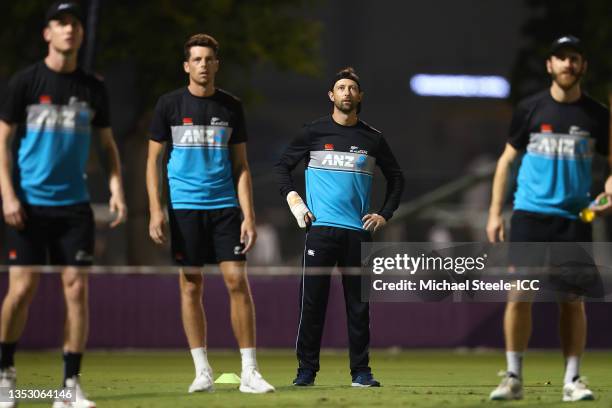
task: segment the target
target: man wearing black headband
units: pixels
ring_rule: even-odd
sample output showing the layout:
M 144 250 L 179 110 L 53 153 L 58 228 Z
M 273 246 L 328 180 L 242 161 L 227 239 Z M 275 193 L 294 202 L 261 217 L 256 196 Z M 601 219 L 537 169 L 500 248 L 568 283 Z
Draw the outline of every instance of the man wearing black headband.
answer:
M 347 314 L 351 383 L 355 387 L 377 387 L 381 384 L 373 378 L 369 364 L 369 303 L 361 301 L 361 279 L 358 272 L 361 262 L 361 242 L 371 242 L 371 234 L 384 226 L 399 204 L 404 182 L 401 169 L 381 133 L 358 118 L 363 95 L 358 76 L 351 67 L 338 72 L 332 81 L 328 96 L 333 105 L 333 113 L 305 125 L 297 138 L 292 141 L 276 165 L 281 194 L 285 198 L 300 227 L 307 229 L 303 263 L 304 268 L 301 289 L 300 317 L 296 345 L 299 367 L 293 384 L 297 386 L 313 385 L 319 366 L 319 354 L 330 285 L 330 270 L 336 266 L 341 270 Z M 370 191 L 376 164 L 380 167 L 387 181 L 387 191 L 383 206 L 377 213 L 370 212 Z M 291 172 L 302 159 L 306 166 L 306 204 L 295 190 Z
M 78 4 L 70 1 L 58 1 L 48 9 L 43 35 L 49 47 L 46 58 L 16 73 L 9 83 L 8 91 L 0 106 L 0 182 L 6 231 L 6 254 L 9 261 L 9 287 L 3 302 L 0 335 L 0 407 L 12 407 L 17 402 L 4 394 L 15 385 L 14 355 L 17 342 L 25 326 L 29 307 L 40 279 L 40 272 L 28 266 L 49 264 L 61 267 L 61 277 L 66 307 L 66 321 L 64 333 L 64 384 L 75 398 L 55 401 L 53 406 L 57 408 L 67 407 L 88 408 L 96 406 L 83 395 L 79 382 L 81 360 L 88 336 L 88 282 L 85 268 L 93 263 L 95 224 L 85 174 L 92 138 L 98 138 L 108 160 L 110 199 L 110 209 L 117 217 L 110 227 L 122 224 L 127 216 L 122 183 L 120 162 L 110 123 L 108 99 L 104 84 L 99 78 L 78 68 L 78 54 L 84 35 L 81 10 Z
M 499 160 L 493 183 L 493 192 L 486 233 L 491 242 L 505 241 L 507 237 L 512 242 L 588 242 L 592 240 L 591 225 L 580 220 L 579 212 L 590 205 L 591 173 L 592 158 L 595 152 L 607 157 L 609 153 L 609 110 L 582 92 L 579 82 L 587 70 L 587 63 L 580 39 L 572 36 L 564 36 L 553 42 L 545 65 L 553 83 L 549 88 L 520 102 L 515 109 L 505 150 Z M 591 400 L 594 396 L 579 376 L 580 361 L 586 342 L 586 320 L 583 300 L 575 295 L 559 302 L 561 342 L 566 363 L 562 401 Z M 494 400 L 522 399 L 522 360 L 531 334 L 531 300 L 509 301 L 506 308 L 504 322 L 506 345 L 507 370 L 500 384 L 489 396 Z M 522 151 L 524 155 L 519 170 L 509 237 L 506 236 L 502 211 L 509 169 Z M 608 212 L 612 201 L 612 178 L 608 178 L 604 192 L 597 197 L 597 204 L 604 197 L 608 204 L 591 206 L 593 211 L 600 214 Z

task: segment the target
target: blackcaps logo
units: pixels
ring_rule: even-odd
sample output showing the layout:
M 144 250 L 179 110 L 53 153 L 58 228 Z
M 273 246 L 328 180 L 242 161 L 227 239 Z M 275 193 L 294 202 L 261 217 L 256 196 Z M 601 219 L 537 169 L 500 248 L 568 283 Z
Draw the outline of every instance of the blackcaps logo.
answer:
M 212 117 L 211 120 L 210 124 L 214 126 L 229 126 L 229 122 L 225 121 L 222 121 L 220 118 L 216 117 Z
M 361 149 L 357 146 L 351 146 L 350 148 L 350 152 L 352 153 L 368 155 L 368 151 L 364 149 Z

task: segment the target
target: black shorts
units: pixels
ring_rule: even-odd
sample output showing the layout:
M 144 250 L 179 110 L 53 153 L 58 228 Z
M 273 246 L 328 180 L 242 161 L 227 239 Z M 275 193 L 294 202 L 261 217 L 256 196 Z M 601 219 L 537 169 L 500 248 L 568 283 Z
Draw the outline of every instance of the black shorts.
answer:
M 246 261 L 246 257 L 242 252 L 245 246 L 240 243 L 241 223 L 241 212 L 238 206 L 220 209 L 206 210 L 195 210 L 173 209 L 169 210 L 169 218 L 171 233 L 172 258 L 175 263 L 182 266 L 202 266 L 206 264 L 213 264 L 225 261 Z
M 515 210 L 512 215 L 511 221 L 510 238 L 510 242 L 592 242 L 592 228 L 590 223 L 585 223 L 578 219 L 573 219 L 530 212 L 519 210 Z
M 41 206 L 25 205 L 26 220 L 24 229 L 19 230 L 6 225 L 6 246 L 9 265 L 43 265 L 88 266 L 92 264 L 93 258 L 95 227 L 93 212 L 88 202 L 65 206 Z
M 364 242 L 371 242 L 372 240 L 370 232 L 363 230 L 356 230 L 327 226 L 312 226 L 307 233 L 304 257 L 304 267 L 331 267 L 335 266 L 344 267 L 362 267 L 361 244 Z
M 517 210 L 513 214 L 511 219 L 510 242 L 515 244 L 511 244 L 510 251 L 510 263 L 516 267 L 519 274 L 527 274 L 534 278 L 540 268 L 548 269 L 544 276 L 545 286 L 559 293 L 599 298 L 604 295 L 603 285 L 599 271 L 590 253 L 590 244 L 583 244 L 592 242 L 592 225 L 577 219 L 572 219 Z M 521 242 L 530 244 L 516 244 Z M 549 245 L 545 243 L 555 243 Z

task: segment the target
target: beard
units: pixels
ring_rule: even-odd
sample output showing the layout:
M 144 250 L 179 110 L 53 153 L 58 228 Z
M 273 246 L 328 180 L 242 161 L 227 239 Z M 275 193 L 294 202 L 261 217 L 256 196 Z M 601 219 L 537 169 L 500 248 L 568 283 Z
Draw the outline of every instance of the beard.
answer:
M 555 73 L 553 72 L 551 75 L 553 81 L 561 88 L 565 91 L 569 90 L 579 83 L 582 77 L 582 72 L 568 71 L 563 71 L 565 72 Z M 570 74 L 568 75 L 562 75 L 564 74 Z
M 355 111 L 357 104 L 353 101 L 336 101 L 338 102 L 334 102 L 334 106 L 340 111 L 345 114 L 349 114 L 354 111 Z

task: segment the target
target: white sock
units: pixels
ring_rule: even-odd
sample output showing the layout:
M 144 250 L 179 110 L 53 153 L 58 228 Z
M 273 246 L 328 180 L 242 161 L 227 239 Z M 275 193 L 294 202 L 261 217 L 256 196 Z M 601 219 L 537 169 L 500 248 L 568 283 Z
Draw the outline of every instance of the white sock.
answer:
M 568 356 L 566 360 L 566 366 L 564 380 L 564 384 L 571 383 L 575 377 L 579 375 L 580 361 L 580 356 Z
M 256 348 L 240 348 L 240 351 L 242 363 L 242 370 L 244 371 L 252 368 L 257 369 L 256 352 Z
M 506 351 L 507 367 L 507 371 L 511 373 L 516 375 L 518 378 L 522 378 L 522 368 L 523 352 Z
M 194 363 L 195 367 L 196 375 L 204 371 L 212 371 L 208 361 L 207 354 L 207 349 L 204 347 L 200 347 L 198 348 L 194 348 L 190 350 Z

